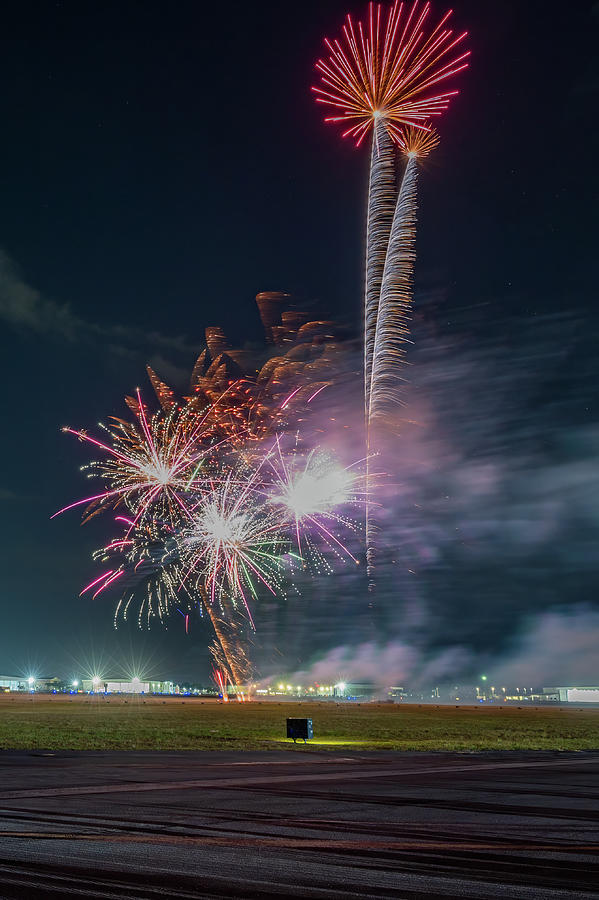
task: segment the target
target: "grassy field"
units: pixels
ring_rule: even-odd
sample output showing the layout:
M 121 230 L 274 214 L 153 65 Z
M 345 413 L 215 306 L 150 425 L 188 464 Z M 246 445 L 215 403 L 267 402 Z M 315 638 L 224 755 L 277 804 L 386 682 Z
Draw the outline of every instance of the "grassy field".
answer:
M 29 695 L 0 694 L 0 749 L 136 749 L 193 750 L 294 749 L 294 745 L 285 738 L 286 716 L 307 716 L 313 719 L 315 739 L 307 745 L 317 749 L 452 750 L 543 749 L 599 749 L 599 709 L 432 706 L 428 705 L 305 703 L 264 702 L 218 704 L 214 701 L 185 698 L 141 698 Z

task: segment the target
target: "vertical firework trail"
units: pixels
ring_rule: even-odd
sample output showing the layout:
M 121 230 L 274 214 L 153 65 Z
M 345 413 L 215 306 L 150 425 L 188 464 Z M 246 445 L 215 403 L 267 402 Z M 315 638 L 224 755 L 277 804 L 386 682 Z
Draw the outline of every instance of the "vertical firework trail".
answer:
M 409 333 L 408 319 L 411 300 L 415 257 L 417 179 L 418 172 L 416 159 L 409 156 L 402 180 L 394 215 L 382 280 L 374 340 L 371 390 L 369 394 L 366 421 L 368 466 L 372 457 L 380 453 L 380 427 L 385 416 L 396 405 Z M 374 590 L 374 579 L 378 530 L 376 508 L 369 502 L 366 508 L 366 548 L 367 570 L 370 591 Z
M 367 466 L 381 450 L 377 430 L 386 414 L 393 411 L 398 399 L 398 389 L 402 380 L 402 371 L 409 334 L 409 309 L 411 301 L 415 258 L 417 180 L 418 172 L 416 158 L 408 157 L 394 213 L 382 278 L 373 345 L 371 387 L 367 400 L 366 428 L 367 434 Z M 366 504 L 366 549 L 369 590 L 373 589 L 378 528 L 376 512 L 371 503 Z
M 231 683 L 239 689 L 248 682 L 251 675 L 251 667 L 242 643 L 239 639 L 234 628 L 231 624 L 224 620 L 208 596 L 208 591 L 201 581 L 198 586 L 199 592 L 203 602 L 203 606 L 209 616 L 217 641 L 217 656 L 219 649 L 222 654 L 221 669 L 225 669 L 229 674 Z
M 427 121 L 445 111 L 456 91 L 439 91 L 439 84 L 467 67 L 468 50 L 454 55 L 455 48 L 466 38 L 466 32 L 457 35 L 446 25 L 452 13 L 448 11 L 434 27 L 429 26 L 430 2 L 396 2 L 383 15 L 381 4 L 370 3 L 367 21 L 355 24 L 348 14 L 340 40 L 325 41 L 329 56 L 315 65 L 321 76 L 321 84 L 313 89 L 316 101 L 334 109 L 335 114 L 324 121 L 345 125 L 344 137 L 351 136 L 360 145 L 368 133 L 372 132 L 371 166 L 369 183 L 364 324 L 364 399 L 368 448 L 366 522 L 367 566 L 370 590 L 374 587 L 375 527 L 372 514 L 370 458 L 377 449 L 372 445 L 371 410 L 376 416 L 397 387 L 396 369 L 404 353 L 406 317 L 393 308 L 403 270 L 406 274 L 407 256 L 399 260 L 389 259 L 397 252 L 413 255 L 413 236 L 409 253 L 407 219 L 415 199 L 416 166 L 409 157 L 395 216 L 392 211 L 394 205 L 393 142 L 403 148 L 405 129 L 429 133 Z M 386 271 L 387 307 L 379 339 L 377 333 Z M 395 242 L 390 245 L 390 233 L 395 221 Z M 392 360 L 376 359 L 391 350 Z M 390 335 L 395 323 L 400 331 L 395 338 Z M 379 388 L 376 382 L 379 374 L 385 383 Z
M 365 426 L 367 431 L 365 524 L 367 544 L 367 570 L 371 586 L 374 560 L 374 527 L 369 495 L 371 487 L 371 456 L 369 434 L 369 418 L 375 338 L 382 281 L 393 215 L 395 195 L 395 172 L 393 143 L 381 119 L 377 119 L 372 130 L 372 142 L 368 198 L 364 311 L 364 386 Z
M 409 320 L 413 294 L 414 272 L 416 257 L 417 195 L 418 161 L 427 156 L 438 143 L 437 133 L 432 129 L 427 131 L 408 127 L 403 134 L 404 153 L 406 162 L 394 213 L 383 272 L 374 340 L 371 382 L 367 412 L 367 443 L 368 457 L 380 451 L 379 430 L 384 421 L 390 419 L 401 399 L 400 394 L 407 345 L 410 341 Z M 377 525 L 375 512 L 369 504 L 367 508 L 367 569 L 371 587 L 375 566 Z
M 416 240 L 418 161 L 428 155 L 438 144 L 437 133 L 432 129 L 428 131 L 409 127 L 404 129 L 403 146 L 406 162 L 393 218 L 383 273 L 374 340 L 371 383 L 366 420 L 368 457 L 381 451 L 379 436 L 380 427 L 385 420 L 389 420 L 401 399 L 401 386 L 407 346 L 410 341 L 409 319 L 413 293 Z M 368 575 L 372 589 L 375 566 L 377 527 L 375 510 L 369 504 L 366 515 L 367 536 L 366 559 Z
M 409 309 L 411 302 L 415 257 L 417 181 L 418 172 L 416 158 L 408 158 L 395 210 L 381 287 L 380 300 L 374 340 L 372 383 L 368 406 L 369 448 L 373 445 L 372 430 L 376 422 L 392 411 L 398 400 L 398 387 L 402 380 L 402 372 L 406 349 L 405 345 L 409 340 Z
M 393 144 L 382 122 L 378 120 L 373 128 L 368 198 L 364 319 L 364 388 L 365 410 L 367 416 L 370 402 L 371 380 L 376 328 L 380 293 L 395 203 L 395 173 Z
M 395 208 L 382 279 L 374 341 L 372 377 L 372 382 L 367 413 L 368 421 L 371 428 L 377 421 L 390 415 L 400 399 L 400 388 L 407 344 L 409 340 L 409 315 L 413 294 L 414 270 L 416 258 L 417 192 L 418 166 L 419 160 L 427 156 L 438 143 L 437 133 L 432 129 L 428 132 L 407 128 L 404 134 L 404 152 L 406 163 Z

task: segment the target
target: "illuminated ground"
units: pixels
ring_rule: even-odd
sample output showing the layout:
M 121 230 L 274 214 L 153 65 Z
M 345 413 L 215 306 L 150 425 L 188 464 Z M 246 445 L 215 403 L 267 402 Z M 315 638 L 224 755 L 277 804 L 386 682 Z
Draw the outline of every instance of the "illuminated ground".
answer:
M 315 749 L 392 750 L 586 750 L 599 748 L 599 709 L 557 708 L 524 708 L 493 706 L 464 707 L 396 704 L 302 703 L 264 702 L 219 704 L 211 700 L 121 697 L 2 694 L 0 698 L 0 749 L 99 750 L 235 750 L 304 749 L 285 740 L 286 716 L 307 716 L 313 719 L 315 739 L 308 744 Z

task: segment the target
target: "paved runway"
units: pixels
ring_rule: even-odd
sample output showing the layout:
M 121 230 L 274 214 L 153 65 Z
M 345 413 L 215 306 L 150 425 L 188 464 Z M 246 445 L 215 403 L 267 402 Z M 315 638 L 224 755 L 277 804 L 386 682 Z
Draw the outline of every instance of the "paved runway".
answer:
M 599 753 L 502 753 L 464 754 L 272 752 L 256 753 L 30 753 L 0 752 L 0 898 L 101 898 L 298 897 L 336 900 L 354 898 L 511 898 L 537 900 L 599 897 L 598 833 Z

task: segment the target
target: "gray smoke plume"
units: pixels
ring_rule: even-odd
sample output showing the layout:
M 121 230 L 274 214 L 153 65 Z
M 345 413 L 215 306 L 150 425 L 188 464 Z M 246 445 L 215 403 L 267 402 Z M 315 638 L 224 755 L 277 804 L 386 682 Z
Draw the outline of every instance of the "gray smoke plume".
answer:
M 382 553 L 372 611 L 362 571 L 345 571 L 326 581 L 302 585 L 302 598 L 290 602 L 288 609 L 266 622 L 263 673 L 288 671 L 318 680 L 361 679 L 381 684 L 438 682 L 472 676 L 483 667 L 498 681 L 539 683 L 544 681 L 599 680 L 592 650 L 596 644 L 599 600 L 597 565 L 599 530 L 599 423 L 596 404 L 598 322 L 572 312 L 551 316 L 476 322 L 471 311 L 444 336 L 437 335 L 423 318 L 413 323 L 414 345 L 397 420 L 391 424 L 379 492 Z M 323 432 L 348 463 L 359 456 L 362 448 L 360 376 L 351 392 L 348 385 L 330 408 L 338 429 L 329 423 Z

